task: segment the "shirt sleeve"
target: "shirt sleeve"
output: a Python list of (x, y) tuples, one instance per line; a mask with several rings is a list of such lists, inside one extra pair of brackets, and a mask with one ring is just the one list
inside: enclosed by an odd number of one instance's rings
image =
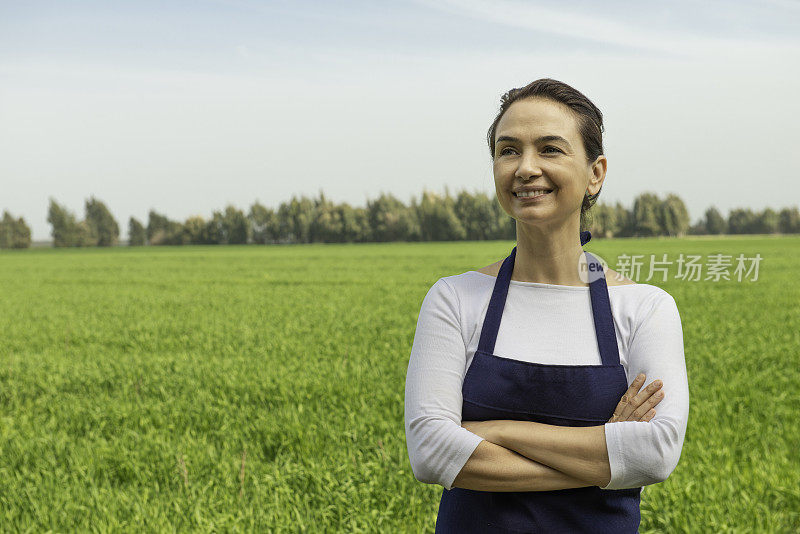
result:
[(639, 373), (645, 373), (646, 381), (642, 389), (657, 379), (662, 380), (664, 397), (655, 407), (656, 415), (650, 422), (638, 421), (623, 421), (604, 424), (612, 480), (602, 489), (622, 489), (639, 487), (664, 481), (677, 466), (681, 453), (689, 414), (689, 392), (685, 361), (681, 320), (675, 301), (671, 295), (662, 290), (646, 300), (640, 308), (642, 318), (634, 330), (629, 344), (627, 374), (629, 385)]
[(442, 485), (446, 489), (451, 489), (454, 480), (483, 438), (461, 426), (462, 399), (461, 391), (466, 365), (466, 346), (461, 332), (458, 299), (453, 289), (442, 277), (429, 290), (422, 303), (418, 319), (408, 367), (405, 388), (405, 430), (408, 453), (412, 471), (416, 479), (425, 483)]

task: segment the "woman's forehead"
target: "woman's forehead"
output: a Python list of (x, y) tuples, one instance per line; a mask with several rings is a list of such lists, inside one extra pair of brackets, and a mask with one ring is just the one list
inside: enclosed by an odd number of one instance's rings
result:
[(578, 134), (574, 118), (568, 108), (562, 104), (542, 99), (524, 99), (511, 104), (499, 121), (496, 129), (495, 138), (502, 136), (508, 136), (520, 138), (531, 137), (538, 137), (542, 135), (559, 135), (574, 142)]

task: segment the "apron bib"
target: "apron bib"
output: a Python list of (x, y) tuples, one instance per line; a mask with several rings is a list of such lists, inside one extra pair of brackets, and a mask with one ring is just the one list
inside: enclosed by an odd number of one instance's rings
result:
[[(602, 365), (548, 365), (521, 361), (493, 355), (495, 344), (513, 270), (516, 251), (515, 246), (499, 271), (484, 321), (478, 347), (463, 382), (462, 421), (521, 420), (561, 426), (598, 426), (606, 423), (629, 385), (619, 355), (605, 276), (602, 265), (594, 256), (584, 250), (590, 270), (600, 275), (590, 275), (590, 295), (597, 341), (602, 360)], [(435, 530), (436, 534), (503, 532), (637, 533), (640, 520), (640, 488), (605, 490), (594, 486), (551, 491), (501, 492), (476, 491), (455, 487), (442, 493)], [(581, 235), (581, 246), (589, 241), (592, 235), (586, 230)]]

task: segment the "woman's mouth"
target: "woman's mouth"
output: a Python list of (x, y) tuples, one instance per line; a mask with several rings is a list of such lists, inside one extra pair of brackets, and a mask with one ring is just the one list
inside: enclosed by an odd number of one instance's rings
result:
[(538, 191), (512, 192), (512, 194), (522, 202), (530, 202), (540, 200), (546, 197), (553, 192), (551, 190), (537, 190)]

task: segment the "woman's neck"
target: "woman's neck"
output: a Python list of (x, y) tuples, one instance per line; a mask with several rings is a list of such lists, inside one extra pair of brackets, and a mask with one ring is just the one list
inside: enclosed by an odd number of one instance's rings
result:
[(514, 269), (512, 275), (513, 280), (562, 285), (585, 286), (590, 285), (580, 277), (579, 266), (583, 251), (580, 241), (579, 228), (568, 225), (553, 229), (534, 227), (517, 222), (517, 246)]

